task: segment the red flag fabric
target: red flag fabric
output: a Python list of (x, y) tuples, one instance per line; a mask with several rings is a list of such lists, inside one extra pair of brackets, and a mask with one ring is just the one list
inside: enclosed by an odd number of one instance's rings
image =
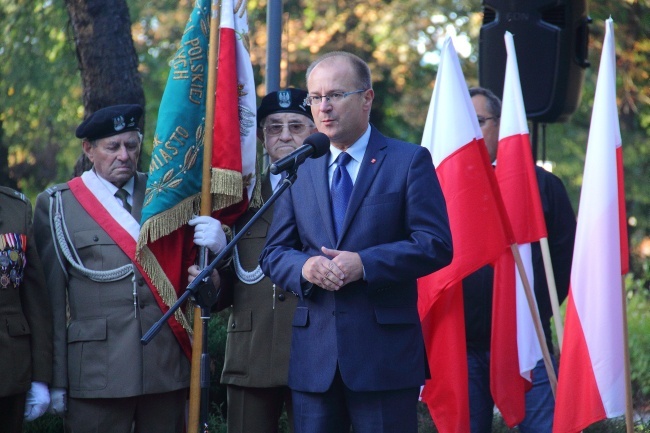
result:
[(465, 433), (469, 431), (469, 420), (467, 364), (467, 359), (465, 347), (465, 331), (462, 283), (457, 283), (455, 287), (442, 291), (437, 301), (433, 304), (428, 313), (421, 321), (424, 335), (427, 335), (427, 348), (431, 348), (437, 352), (428, 351), (428, 358), (431, 374), (431, 378), (422, 390), (421, 400), (427, 403), (437, 428), (439, 432), (447, 432)]
[(256, 105), (255, 86), (252, 66), (248, 49), (248, 25), (245, 3), (239, 2), (236, 6), (242, 10), (236, 10), (232, 0), (223, 0), (221, 4), (219, 41), (218, 78), (216, 87), (212, 161), (212, 176), (211, 191), (214, 196), (213, 204), (214, 216), (227, 226), (232, 226), (236, 220), (247, 209), (253, 194), (256, 164)]
[[(454, 256), (451, 265), (418, 280), (418, 307), (423, 327), (426, 348), (431, 371), (444, 372), (444, 376), (426, 382), (421, 398), (427, 403), (437, 428), (442, 433), (469, 431), (469, 415), (466, 354), (462, 300), (462, 279), (485, 264), (493, 262), (506, 248), (511, 237), (504, 217), (505, 213), (494, 174), (456, 52), (450, 38), (443, 45), (438, 72), (421, 144), (430, 150), (439, 180), (446, 200), (453, 242)], [(443, 305), (454, 313), (453, 317), (442, 313)]]
[(606, 28), (591, 121), (580, 200), (563, 345), (560, 366), (553, 431), (557, 433), (579, 432), (596, 421), (624, 415), (626, 407), (625, 347), (623, 286), (621, 275), (626, 269), (627, 242), (623, 237), (621, 220), (626, 216), (621, 208), (622, 177), (620, 158), (621, 140), (616, 102), (615, 48), (612, 18), (606, 20)]
[[(506, 423), (511, 429), (525, 418), (525, 391), (531, 387), (531, 372), (543, 355), (535, 330), (522, 279), (517, 270), (512, 252), (508, 250), (497, 262), (495, 266), (490, 361), (490, 376), (492, 396)], [(507, 59), (499, 134), (499, 143), (497, 155), (496, 176), (508, 216), (520, 252), (529, 286), (534, 288), (531, 248), (530, 243), (547, 237), (546, 228), (532, 153), (514, 43), (512, 34), (505, 32)]]

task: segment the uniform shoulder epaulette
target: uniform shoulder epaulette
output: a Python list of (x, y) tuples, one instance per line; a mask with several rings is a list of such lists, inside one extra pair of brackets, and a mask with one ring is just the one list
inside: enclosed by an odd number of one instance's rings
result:
[(68, 183), (62, 183), (47, 188), (45, 191), (48, 195), (52, 196), (53, 195), (58, 191), (62, 191), (70, 189)]
[(0, 193), (22, 201), (26, 203), (28, 203), (26, 196), (22, 193), (13, 189), (8, 187), (4, 187), (0, 186)]

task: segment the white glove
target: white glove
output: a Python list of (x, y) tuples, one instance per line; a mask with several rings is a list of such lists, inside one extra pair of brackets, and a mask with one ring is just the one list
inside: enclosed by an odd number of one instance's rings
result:
[(50, 403), (50, 397), (47, 384), (40, 382), (32, 382), (31, 387), (27, 394), (24, 415), (25, 420), (32, 421), (39, 417), (45, 413)]
[(213, 218), (208, 216), (197, 216), (190, 220), (188, 224), (195, 227), (194, 236), (194, 243), (199, 246), (208, 247), (212, 252), (216, 254), (220, 253), (227, 244), (226, 237), (219, 220)]
[(48, 408), (48, 413), (63, 416), (66, 410), (67, 390), (63, 388), (52, 388), (50, 391), (50, 404)]

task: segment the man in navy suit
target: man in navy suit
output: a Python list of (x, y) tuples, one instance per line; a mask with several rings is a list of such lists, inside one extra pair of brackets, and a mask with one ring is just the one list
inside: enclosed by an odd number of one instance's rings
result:
[[(431, 273), (449, 264), (452, 258), (452, 245), (445, 202), (428, 149), (386, 137), (368, 123), (374, 97), (368, 65), (357, 56), (344, 52), (332, 52), (317, 59), (307, 70), (308, 102), (318, 129), (331, 139), (330, 152), (322, 158), (307, 160), (298, 170), (297, 180), (276, 203), (273, 221), (260, 261), (263, 271), (277, 284), (300, 297), (293, 321), (289, 382), (293, 397), (295, 433), (348, 433), (351, 425), (356, 433), (417, 433), (417, 399), (427, 371), (424, 345), (417, 307), (417, 278)], [(341, 210), (340, 197), (344, 198)]]

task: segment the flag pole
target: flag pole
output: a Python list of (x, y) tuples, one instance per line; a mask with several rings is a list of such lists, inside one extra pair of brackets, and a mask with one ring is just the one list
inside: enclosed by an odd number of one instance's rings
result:
[(549, 351), (541, 324), (541, 322), (532, 290), (528, 279), (525, 270), (518, 246), (516, 243), (511, 244), (511, 248), (516, 264), (520, 276), (524, 287), (524, 291), (527, 299), (537, 336), (541, 347), (543, 358), (553, 395), (555, 398), (557, 383), (557, 377), (551, 360)]
[(562, 318), (559, 303), (556, 284), (547, 236), (540, 239), (540, 243), (545, 271), (550, 299), (552, 308), (555, 327), (558, 340), (558, 353), (561, 352), (564, 331)]
[(622, 275), (621, 280), (621, 288), (623, 315), (622, 314), (623, 322), (623, 329), (624, 361), (625, 386), (626, 392), (626, 408), (625, 412), (626, 428), (627, 433), (634, 433), (633, 408), (631, 385), (630, 364), (629, 350), (628, 331), (627, 313), (626, 308), (627, 301), (624, 278)]
[[(215, 102), (215, 93), (217, 76), (218, 42), (219, 12), (219, 0), (212, 0), (212, 9), (210, 21), (207, 91), (204, 136), (200, 215), (209, 216), (212, 212), (212, 198), (210, 189), (211, 181), (211, 159), (213, 144), (213, 133)], [(194, 310), (192, 355), (188, 417), (188, 433), (198, 433), (200, 420), (201, 394), (201, 360), (204, 341), (201, 308), (197, 306)], [(207, 252), (203, 248), (199, 259), (200, 267), (204, 267), (207, 263)]]

